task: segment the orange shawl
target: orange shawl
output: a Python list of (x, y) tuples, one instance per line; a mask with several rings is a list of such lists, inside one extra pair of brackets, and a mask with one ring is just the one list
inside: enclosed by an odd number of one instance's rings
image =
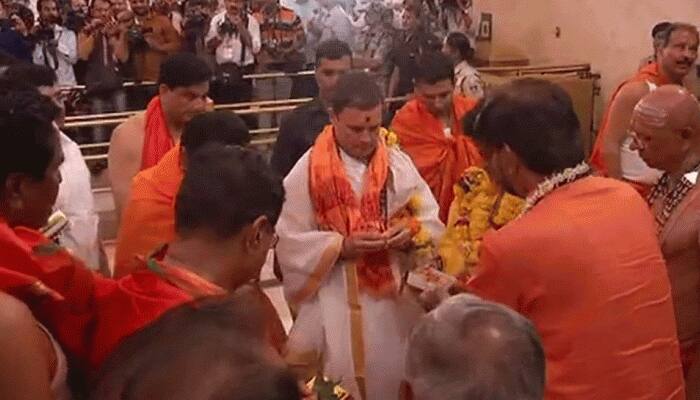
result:
[(159, 96), (155, 96), (149, 103), (146, 110), (146, 122), (144, 139), (142, 153), (141, 170), (155, 166), (158, 162), (169, 150), (175, 146), (174, 141), (169, 131), (163, 111), (161, 101)]
[(160, 245), (170, 242), (175, 236), (174, 221), (174, 210), (175, 198), (183, 178), (183, 173), (180, 163), (181, 148), (177, 146), (172, 149), (153, 167), (138, 173), (133, 180), (129, 201), (124, 210), (118, 235), (115, 262), (115, 277), (120, 277), (132, 272), (139, 264), (136, 256), (145, 257)]
[[(357, 232), (384, 232), (387, 228), (386, 214), (382, 207), (384, 191), (389, 171), (388, 151), (383, 141), (378, 139), (378, 145), (365, 173), (363, 193), (358, 202), (347, 176), (336, 142), (332, 125), (327, 125), (316, 140), (311, 151), (309, 169), (311, 198), (319, 226), (323, 229), (338, 232), (346, 238)], [(357, 268), (360, 289), (376, 297), (383, 297), (395, 293), (396, 286), (391, 269), (387, 250), (367, 255), (358, 261)]]
[(453, 96), (453, 125), (451, 129), (452, 137), (445, 136), (443, 123), (431, 113), (419, 99), (412, 99), (398, 111), (392, 122), (392, 130), (397, 134), (402, 150), (409, 154), (422, 177), (428, 184), (440, 207), (440, 218), (443, 222), (447, 221), (450, 206), (454, 197), (453, 187), (465, 170), (471, 166), (481, 166), (483, 160), (477, 148), (469, 138), (464, 135), (462, 124), (462, 119), (476, 104), (474, 100), (461, 96)]
[(608, 133), (608, 129), (611, 107), (615, 99), (625, 85), (637, 82), (649, 82), (659, 86), (671, 83), (666, 77), (662, 75), (658, 64), (654, 62), (640, 69), (635, 75), (618, 86), (611, 98), (600, 127), (591, 156), (590, 163), (600, 174), (607, 175), (608, 170), (603, 156), (604, 140)]

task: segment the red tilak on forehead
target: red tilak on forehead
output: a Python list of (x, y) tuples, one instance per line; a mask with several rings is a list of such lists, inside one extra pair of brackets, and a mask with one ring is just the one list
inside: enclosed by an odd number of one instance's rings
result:
[(370, 122), (370, 118), (368, 115), (365, 120), (366, 122)]

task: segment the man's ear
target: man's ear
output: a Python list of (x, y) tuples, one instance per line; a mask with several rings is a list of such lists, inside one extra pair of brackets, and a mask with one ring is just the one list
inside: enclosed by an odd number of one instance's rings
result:
[(15, 204), (22, 199), (23, 183), (27, 177), (23, 174), (16, 173), (12, 173), (7, 175), (0, 197), (10, 205)]
[(246, 247), (251, 250), (257, 250), (260, 246), (264, 246), (263, 240), (265, 235), (266, 230), (270, 230), (270, 223), (266, 216), (260, 216), (252, 222), (247, 230), (247, 236), (245, 239)]
[(162, 95), (167, 93), (171, 90), (170, 89), (166, 84), (161, 83), (158, 87), (159, 93), (159, 95)]

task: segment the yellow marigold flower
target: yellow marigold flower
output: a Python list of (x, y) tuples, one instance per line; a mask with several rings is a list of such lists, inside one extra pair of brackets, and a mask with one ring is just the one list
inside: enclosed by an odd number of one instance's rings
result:
[(522, 199), (508, 194), (501, 194), (484, 169), (476, 167), (470, 167), (463, 174), (461, 179), (454, 187), (455, 198), (451, 206), (448, 221), (447, 230), (439, 246), (439, 253), (442, 258), (447, 272), (458, 277), (471, 274), (471, 270), (478, 262), (479, 250), (483, 236), (489, 229), (501, 227), (519, 215), (524, 203)]
[(399, 142), (398, 137), (394, 132), (388, 129), (384, 128), (380, 128), (380, 135), (385, 142), (385, 144), (389, 147), (391, 147), (398, 146)]

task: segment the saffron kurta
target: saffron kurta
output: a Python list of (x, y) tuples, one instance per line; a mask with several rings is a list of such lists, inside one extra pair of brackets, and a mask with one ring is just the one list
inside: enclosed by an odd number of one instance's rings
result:
[(630, 399), (667, 400), (684, 400), (684, 387), (669, 279), (657, 240), (654, 220), (643, 199), (627, 184), (606, 178), (588, 177), (556, 189), (521, 218), (486, 236), (481, 247), (481, 260), (469, 285), (470, 290), (487, 299), (505, 304), (531, 320), (542, 338), (547, 360), (546, 400)]
[[(431, 113), (423, 103), (417, 99), (411, 100), (398, 111), (392, 122), (391, 128), (398, 136), (401, 148), (410, 156), (423, 179), (427, 182), (440, 207), (440, 219), (446, 223), (450, 205), (454, 197), (453, 188), (465, 170), (471, 166), (481, 166), (482, 158), (478, 150), (471, 140), (465, 136), (462, 127), (462, 118), (477, 104), (474, 100), (456, 95), (453, 98), (453, 125), (446, 128), (441, 121)], [(449, 134), (445, 133), (445, 128), (450, 130)]]
[(174, 208), (176, 196), (183, 178), (183, 173), (180, 163), (181, 148), (177, 146), (169, 151), (155, 166), (140, 172), (133, 179), (129, 200), (124, 210), (118, 235), (115, 260), (115, 277), (121, 277), (133, 271), (139, 264), (137, 257), (146, 257), (159, 246), (169, 242), (175, 237), (174, 218)]

